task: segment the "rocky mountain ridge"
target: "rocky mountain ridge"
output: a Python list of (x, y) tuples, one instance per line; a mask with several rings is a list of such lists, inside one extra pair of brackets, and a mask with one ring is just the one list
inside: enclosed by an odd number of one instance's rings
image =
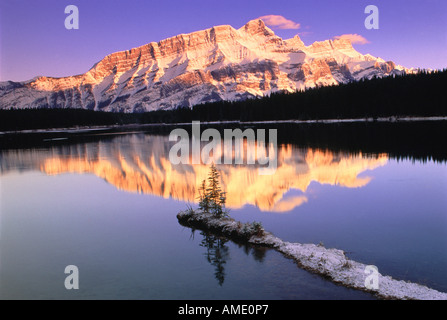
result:
[(260, 20), (253, 20), (237, 30), (227, 24), (188, 34), (182, 34), (158, 42), (152, 42), (137, 48), (110, 54), (96, 64), (85, 74), (60, 78), (38, 77), (28, 81), (20, 82), (0, 82), (0, 109), (35, 108), (75, 108), (119, 112), (140, 112), (191, 106), (202, 103), (224, 100), (238, 100), (267, 95), (273, 92), (284, 91), (291, 92), (317, 86), (325, 86), (368, 78), (400, 74), (411, 71), (392, 62), (357, 52), (348, 39), (337, 39), (318, 42), (306, 46), (298, 35), (285, 41), (278, 36)]

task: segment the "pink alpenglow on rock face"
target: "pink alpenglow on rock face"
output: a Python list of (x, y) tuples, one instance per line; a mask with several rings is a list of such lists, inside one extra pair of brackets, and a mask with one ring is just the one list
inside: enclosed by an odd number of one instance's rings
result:
[(361, 43), (364, 38), (358, 35), (342, 35), (333, 40), (317, 42), (306, 46), (298, 36), (285, 40), (276, 35), (266, 24), (274, 28), (298, 28), (299, 24), (277, 16), (266, 16), (249, 22), (237, 30), (227, 24), (151, 43), (125, 51), (113, 53), (105, 57), (84, 74), (60, 78), (40, 77), (21, 82), (0, 82), (0, 109), (35, 108), (76, 108), (94, 110), (122, 112), (139, 112), (191, 106), (207, 102), (240, 100), (267, 95), (279, 91), (292, 92), (318, 86), (332, 85), (361, 79), (406, 73), (413, 71), (368, 54), (364, 55), (354, 49), (351, 43)]

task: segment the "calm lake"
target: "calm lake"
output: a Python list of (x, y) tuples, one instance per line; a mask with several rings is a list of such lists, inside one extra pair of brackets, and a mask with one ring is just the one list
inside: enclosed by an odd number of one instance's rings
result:
[[(173, 144), (165, 133), (171, 129), (74, 133), (32, 134), (3, 138), (0, 153), (1, 210), (0, 221), (0, 299), (375, 299), (372, 295), (342, 287), (301, 269), (291, 260), (273, 250), (246, 246), (220, 239), (180, 226), (175, 215), (189, 205), (196, 207), (199, 183), (207, 177), (209, 166), (202, 164), (170, 164), (169, 151)], [(218, 165), (223, 189), (227, 192), (227, 206), (232, 217), (243, 222), (259, 221), (269, 231), (286, 241), (319, 244), (344, 250), (351, 259), (378, 267), (380, 273), (399, 279), (420, 283), (447, 293), (447, 163), (446, 146), (440, 137), (447, 132), (445, 122), (416, 124), (296, 126), (278, 126), (278, 164), (273, 175), (259, 175), (255, 165)], [(79, 268), (79, 290), (66, 290), (64, 268), (73, 264)]]

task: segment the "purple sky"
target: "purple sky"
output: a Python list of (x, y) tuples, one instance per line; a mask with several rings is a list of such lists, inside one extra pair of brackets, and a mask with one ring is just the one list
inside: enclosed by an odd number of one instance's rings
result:
[[(181, 0), (148, 1), (144, 0), (0, 0), (0, 80), (27, 80), (39, 75), (59, 77), (84, 73), (107, 54), (136, 47), (154, 41), (158, 41), (182, 33), (188, 33), (218, 25), (229, 24), (238, 29), (249, 20), (268, 15), (280, 15), (293, 22), (291, 26), (301, 25), (299, 29), (273, 29), (276, 34), (286, 39), (298, 33), (306, 45), (345, 34), (357, 34), (368, 40), (368, 44), (354, 44), (355, 49), (364, 54), (369, 53), (405, 66), (438, 69), (447, 67), (447, 0), (414, 1), (410, 0), (338, 0), (281, 0), (269, 1), (233, 0), (229, 1)], [(365, 15), (364, 10), (369, 3), (379, 7), (379, 30), (367, 30), (364, 25)], [(71, 4), (78, 6), (80, 19), (78, 30), (67, 30), (64, 26), (65, 17), (64, 8)]]

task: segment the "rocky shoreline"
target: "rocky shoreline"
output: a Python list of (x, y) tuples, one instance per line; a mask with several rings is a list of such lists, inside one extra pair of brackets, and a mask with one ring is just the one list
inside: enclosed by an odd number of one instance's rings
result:
[(322, 245), (293, 243), (284, 241), (263, 229), (259, 223), (242, 223), (229, 217), (220, 218), (208, 213), (197, 212), (191, 209), (180, 212), (177, 216), (179, 223), (184, 226), (214, 233), (221, 235), (237, 242), (243, 242), (273, 248), (288, 257), (296, 261), (301, 268), (320, 275), (333, 282), (347, 287), (368, 292), (382, 299), (407, 300), (447, 300), (447, 293), (440, 292), (419, 284), (398, 280), (378, 273), (378, 289), (368, 289), (365, 285), (365, 280), (368, 275), (365, 271), (369, 266), (349, 259), (343, 250), (331, 248), (326, 248)]

